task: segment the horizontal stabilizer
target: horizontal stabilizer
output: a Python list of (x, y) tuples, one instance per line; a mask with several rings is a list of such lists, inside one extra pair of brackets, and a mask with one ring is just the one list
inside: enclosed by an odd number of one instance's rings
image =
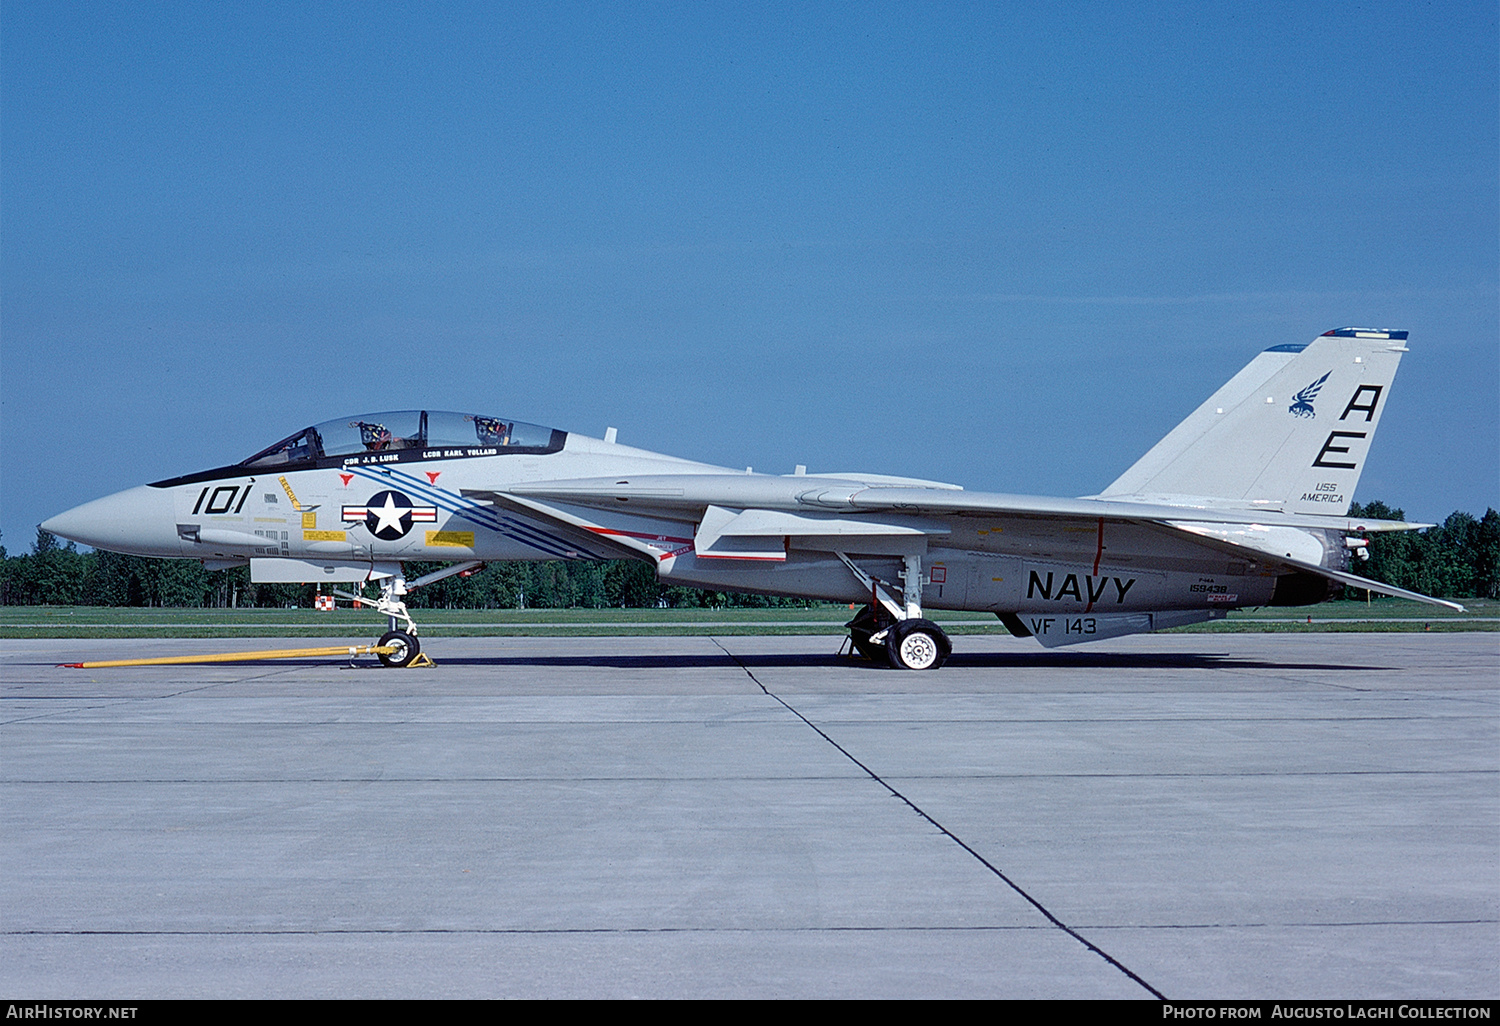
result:
[(1182, 532), (1222, 550), (1244, 557), (1269, 567), (1280, 567), (1315, 575), (1348, 586), (1464, 612), (1466, 608), (1460, 604), (1426, 595), (1323, 566), (1316, 562), (1290, 554), (1278, 555), (1275, 551), (1264, 546), (1241, 544), (1224, 537), (1225, 532), (1206, 525), (1177, 522), (1162, 525), (1169, 529)]
[(1458, 612), (1468, 612), (1463, 605), (1383, 583), (1370, 580), (1351, 573), (1334, 570), (1314, 564), (1291, 560), (1281, 560), (1286, 565), (1349, 586), (1391, 596), (1448, 608)]

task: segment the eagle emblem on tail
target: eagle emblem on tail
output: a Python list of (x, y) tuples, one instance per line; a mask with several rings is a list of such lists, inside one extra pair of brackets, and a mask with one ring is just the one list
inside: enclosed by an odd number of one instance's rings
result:
[(1289, 412), (1299, 417), (1312, 418), (1316, 416), (1313, 403), (1332, 371), (1330, 371), (1294, 395), (1293, 402), (1288, 408)]

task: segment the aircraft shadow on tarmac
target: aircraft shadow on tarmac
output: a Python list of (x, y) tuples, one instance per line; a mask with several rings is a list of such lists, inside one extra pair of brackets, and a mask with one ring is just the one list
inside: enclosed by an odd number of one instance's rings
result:
[[(954, 653), (945, 664), (945, 670), (979, 669), (1253, 670), (1368, 672), (1393, 668), (1368, 664), (1292, 662), (1207, 654), (1175, 653), (1097, 653), (1044, 651), (1031, 653)], [(738, 665), (747, 668), (843, 668), (873, 672), (897, 672), (891, 665), (858, 658), (820, 653), (671, 654), (448, 656), (435, 655), (438, 667), (521, 667), (643, 669), (677, 670)], [(279, 668), (333, 666), (339, 663), (332, 659), (296, 658), (270, 661), (225, 661), (214, 665), (221, 667), (258, 665)], [(386, 669), (378, 664), (361, 659), (352, 669)], [(16, 662), (6, 664), (12, 668), (65, 664)]]
[[(1009, 669), (1178, 669), (1183, 670), (1228, 669), (1258, 669), (1320, 671), (1366, 671), (1385, 668), (1362, 664), (1285, 662), (1212, 655), (1130, 653), (954, 653), (945, 664), (945, 670), (990, 668)], [(439, 665), (504, 667), (509, 666), (592, 667), (623, 669), (673, 669), (712, 668), (737, 663), (747, 668), (794, 668), (843, 667), (869, 671), (896, 672), (892, 667), (862, 659), (811, 653), (740, 653), (733, 656), (706, 654), (680, 655), (554, 655), (439, 658)]]
[[(440, 648), (434, 656), (438, 666), (536, 666), (614, 669), (706, 669), (737, 664), (748, 669), (809, 669), (841, 667), (872, 672), (896, 672), (890, 664), (824, 652), (692, 652), (688, 654), (603, 654), (599, 652), (583, 655), (444, 655)], [(1311, 663), (1186, 652), (953, 652), (941, 672), (968, 669), (1113, 669), (1136, 670), (1172, 669), (1185, 670), (1348, 670), (1352, 672), (1393, 669), (1368, 663)], [(223, 661), (216, 666), (274, 666), (283, 669), (296, 666), (337, 666), (334, 658), (279, 658), (275, 660)], [(361, 657), (352, 669), (387, 669)], [(59, 666), (63, 664), (14, 661), (6, 666)]]

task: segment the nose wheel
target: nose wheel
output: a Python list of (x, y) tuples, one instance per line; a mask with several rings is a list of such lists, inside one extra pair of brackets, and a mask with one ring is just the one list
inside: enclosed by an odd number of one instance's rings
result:
[(379, 640), (378, 647), (394, 649), (392, 651), (379, 653), (378, 658), (383, 665), (393, 668), (403, 668), (412, 663), (420, 653), (420, 644), (416, 636), (399, 630), (392, 630), (384, 634)]

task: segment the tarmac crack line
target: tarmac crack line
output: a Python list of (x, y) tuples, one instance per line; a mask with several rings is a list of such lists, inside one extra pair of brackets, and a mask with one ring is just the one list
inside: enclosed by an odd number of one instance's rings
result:
[(716, 638), (712, 641), (768, 696), (805, 724), (873, 780), (970, 855), (1039, 912), (1051, 923), (1139, 985), (1159, 1000), (1166, 1001), (1167, 997), (1132, 970), (1064, 922), (981, 854), (866, 765), (793, 706), (769, 689), (755, 675), (748, 666)]
[[(82, 711), (89, 711), (123, 704), (128, 705), (166, 700), (233, 685), (261, 680), (296, 669), (294, 667), (279, 667), (254, 676), (223, 681), (213, 681), (196, 687), (184, 687), (176, 691), (163, 692), (159, 694), (110, 698), (91, 697), (77, 700), (88, 703), (94, 703), (37, 713), (32, 715), (0, 720), (0, 726), (26, 723), (66, 716)], [(9, 700), (37, 700), (19, 696), (15, 696)], [(65, 696), (56, 699), (60, 701), (72, 700)]]

